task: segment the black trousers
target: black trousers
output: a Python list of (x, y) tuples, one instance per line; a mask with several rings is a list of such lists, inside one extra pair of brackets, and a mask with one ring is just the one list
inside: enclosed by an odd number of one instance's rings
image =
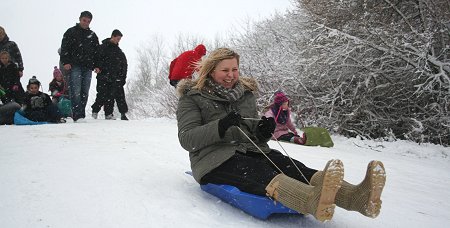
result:
[(125, 97), (125, 93), (122, 85), (119, 85), (113, 82), (109, 82), (102, 80), (97, 80), (97, 87), (96, 85), (97, 93), (96, 98), (94, 104), (90, 107), (92, 107), (92, 112), (97, 113), (100, 111), (102, 106), (104, 106), (105, 116), (113, 113), (114, 107), (114, 101), (116, 101), (118, 109), (120, 113), (128, 113), (128, 108)]
[(55, 123), (59, 121), (62, 117), (62, 115), (58, 108), (55, 104), (51, 103), (46, 107), (42, 109), (26, 111), (25, 113), (25, 117), (29, 119), (29, 120), (41, 122), (42, 121), (46, 121)]
[[(245, 154), (237, 152), (235, 155), (215, 169), (203, 177), (200, 184), (208, 184), (206, 183), (232, 185), (244, 192), (264, 196), (266, 195), (266, 187), (274, 177), (280, 173), (276, 168), (265, 156), (260, 153), (247, 153)], [(308, 183), (293, 164), (288, 157), (273, 149), (267, 156), (288, 176), (298, 180), (304, 183)], [(317, 170), (309, 168), (299, 161), (292, 159), (304, 175), (309, 182), (311, 178), (317, 171)]]
[(0, 125), (8, 124), (9, 125), (14, 123), (14, 116), (15, 112), (19, 110), (21, 107), (18, 103), (14, 102), (10, 102), (3, 105), (0, 105)]

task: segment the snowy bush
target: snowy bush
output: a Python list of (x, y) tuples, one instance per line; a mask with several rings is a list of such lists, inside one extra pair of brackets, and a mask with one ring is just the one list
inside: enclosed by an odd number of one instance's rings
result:
[[(241, 75), (257, 78), (261, 90), (257, 101), (261, 111), (269, 104), (275, 91), (283, 90), (291, 99), (298, 126), (319, 126), (347, 136), (390, 140), (401, 139), (450, 145), (450, 2), (446, 0), (415, 0), (411, 1), (391, 0), (343, 0), (339, 1), (317, 0), (297, 0), (295, 10), (255, 23), (248, 23), (244, 30), (229, 38), (226, 45), (221, 41), (206, 45), (209, 51), (221, 46), (231, 47), (241, 55)], [(140, 51), (139, 77), (129, 91), (132, 95), (131, 109), (140, 114), (175, 117), (176, 108), (175, 90), (168, 84), (167, 74), (170, 61), (183, 51), (191, 49), (201, 40), (180, 35), (178, 42), (169, 54), (164, 54), (162, 43), (154, 42)]]

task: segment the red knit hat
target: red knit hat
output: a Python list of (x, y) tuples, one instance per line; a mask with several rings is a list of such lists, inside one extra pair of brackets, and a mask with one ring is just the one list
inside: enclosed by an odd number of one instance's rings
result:
[(195, 53), (201, 56), (204, 56), (206, 53), (206, 48), (203, 44), (199, 44), (196, 48), (195, 46), (194, 52), (195, 50)]
[(280, 91), (281, 92), (276, 92), (275, 94), (274, 103), (280, 105), (285, 102), (289, 101), (289, 100), (284, 93)]
[(63, 76), (61, 71), (56, 67), (58, 66), (54, 66), (54, 68), (53, 75), (55, 79), (57, 75), (58, 76), (59, 74), (59, 76)]

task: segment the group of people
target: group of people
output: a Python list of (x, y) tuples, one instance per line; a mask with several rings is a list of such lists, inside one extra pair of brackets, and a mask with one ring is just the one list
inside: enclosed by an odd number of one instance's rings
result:
[[(92, 107), (92, 117), (97, 120), (99, 112), (103, 106), (106, 119), (110, 120), (115, 119), (113, 112), (115, 101), (121, 114), (120, 120), (128, 120), (127, 114), (128, 108), (125, 97), (124, 87), (126, 80), (128, 66), (126, 56), (119, 46), (123, 34), (117, 29), (113, 30), (111, 36), (103, 40), (101, 45), (95, 32), (91, 30), (89, 26), (92, 20), (92, 15), (88, 10), (80, 13), (79, 22), (64, 33), (59, 52), (61, 69), (54, 67), (53, 78), (49, 85), (50, 96), (40, 90), (41, 84), (34, 75), (30, 80), (25, 93), (20, 81), (24, 68), (21, 54), (17, 44), (9, 39), (3, 27), (0, 27), (0, 56), (1, 60), (0, 79), (0, 97), (2, 102), (0, 110), (9, 110), (0, 112), (0, 119), (9, 120), (2, 124), (12, 124), (10, 111), (21, 107), (21, 112), (24, 116), (33, 121), (66, 122), (57, 105), (62, 97), (71, 101), (71, 116), (74, 122), (83, 122), (86, 115), (85, 109), (87, 104), (93, 70), (97, 75), (97, 92), (95, 101)], [(7, 106), (8, 103), (15, 103)]]
[(123, 35), (120, 31), (116, 29), (112, 32), (111, 37), (104, 39), (100, 46), (98, 36), (89, 27), (93, 17), (89, 11), (84, 11), (80, 13), (79, 23), (65, 31), (61, 44), (60, 61), (65, 71), (69, 71), (68, 80), (69, 95), (72, 105), (72, 119), (76, 122), (83, 122), (86, 116), (85, 109), (87, 104), (91, 80), (93, 70), (97, 75), (97, 94), (95, 102), (92, 106), (92, 117), (96, 120), (102, 105), (105, 113), (105, 119), (115, 119), (113, 113), (114, 101), (116, 101), (122, 120), (128, 120), (126, 115), (128, 108), (123, 87), (126, 83), (127, 71), (127, 60), (125, 55), (119, 47), (119, 43)]
[[(169, 75), (170, 83), (176, 88), (179, 98), (177, 112), (178, 136), (181, 146), (188, 151), (194, 178), (200, 185), (209, 183), (232, 185), (247, 193), (269, 197), (302, 214), (310, 214), (320, 221), (331, 220), (336, 206), (374, 218), (379, 215), (382, 201), (381, 196), (386, 180), (385, 168), (381, 161), (371, 161), (367, 166), (365, 178), (357, 185), (344, 181), (344, 167), (342, 161), (335, 159), (328, 161), (323, 170), (316, 170), (269, 147), (267, 142), (271, 139), (283, 140), (303, 145), (307, 140), (306, 135), (298, 132), (291, 121), (289, 100), (283, 92), (277, 92), (274, 96), (274, 100), (262, 117), (258, 116), (255, 93), (259, 93), (257, 83), (253, 78), (241, 77), (239, 73), (240, 55), (229, 48), (219, 48), (211, 52), (205, 59), (201, 59), (206, 53), (206, 47), (200, 44), (195, 49), (181, 54), (171, 63)], [(91, 12), (83, 11), (79, 18), (79, 23), (65, 32), (62, 42), (60, 56), (62, 66), (68, 73), (68, 85), (66, 85), (61, 71), (55, 66), (54, 71), (54, 79), (50, 84), (53, 100), (47, 95), (39, 91), (40, 83), (36, 78), (29, 79), (26, 92), (21, 90), (20, 77), (23, 71), (20, 53), (15, 52), (17, 45), (10, 44), (7, 52), (1, 45), (0, 54), (2, 78), (0, 92), (4, 106), (0, 107), (5, 112), (12, 112), (21, 106), (25, 109), (45, 108), (49, 119), (56, 122), (61, 120), (55, 105), (59, 98), (68, 95), (72, 103), (72, 119), (77, 122), (85, 119), (85, 109), (93, 70), (97, 75), (97, 96), (92, 108), (93, 117), (97, 119), (97, 115), (103, 105), (106, 119), (114, 119), (113, 112), (114, 100), (116, 100), (122, 120), (127, 120), (126, 113), (128, 109), (125, 99), (123, 87), (126, 82), (127, 62), (125, 55), (118, 46), (123, 34), (115, 29), (110, 38), (104, 39), (100, 46), (97, 36), (89, 27), (92, 17)], [(2, 45), (6, 36), (4, 29), (0, 27), (0, 41)], [(30, 112), (33, 119), (43, 118), (39, 113)], [(193, 71), (198, 72), (198, 78), (192, 79)], [(0, 123), (6, 119), (0, 115)]]
[(6, 33), (4, 28), (0, 26), (0, 98), (2, 102), (0, 106), (0, 124), (12, 124), (15, 112), (20, 110), (23, 115), (29, 119), (35, 121), (46, 121), (58, 123), (65, 122), (60, 113), (56, 105), (51, 102), (50, 96), (38, 90), (42, 84), (34, 77), (28, 81), (27, 91), (25, 92), (19, 79), (23, 76), (23, 63), (20, 51), (16, 43), (10, 40)]

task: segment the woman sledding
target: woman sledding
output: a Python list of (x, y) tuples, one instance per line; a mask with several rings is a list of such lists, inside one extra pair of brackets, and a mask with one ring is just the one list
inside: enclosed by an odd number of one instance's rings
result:
[(351, 211), (357, 211), (366, 216), (372, 217), (378, 216), (381, 206), (380, 198), (385, 182), (386, 175), (383, 165), (380, 161), (369, 162), (365, 178), (360, 184), (356, 185), (343, 181), (344, 167), (340, 160), (329, 160), (322, 172), (308, 167), (294, 159), (295, 167), (288, 157), (273, 149), (269, 148), (267, 141), (271, 138), (276, 125), (274, 119), (263, 117), (258, 121), (253, 120), (257, 117), (256, 99), (254, 94), (258, 88), (255, 80), (239, 76), (239, 55), (232, 50), (225, 48), (219, 48), (210, 53), (208, 57), (202, 61), (199, 67), (199, 78), (195, 80), (186, 79), (179, 82), (177, 90), (180, 97), (177, 111), (178, 135), (181, 146), (189, 152), (192, 171), (196, 181), (201, 184), (211, 183), (233, 185), (242, 191), (262, 196), (266, 195), (292, 209), (304, 214), (311, 214), (318, 220), (323, 221), (331, 219), (333, 215), (335, 205)]

